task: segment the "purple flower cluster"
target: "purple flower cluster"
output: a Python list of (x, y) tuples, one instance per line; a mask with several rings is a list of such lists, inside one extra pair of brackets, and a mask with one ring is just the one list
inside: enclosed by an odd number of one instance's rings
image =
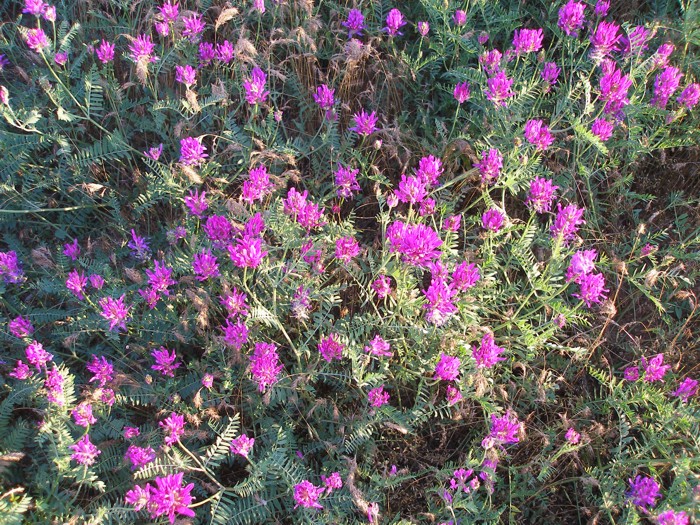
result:
[(348, 14), (346, 21), (341, 24), (348, 29), (348, 37), (351, 38), (354, 36), (362, 36), (362, 30), (366, 28), (364, 23), (365, 19), (361, 11), (357, 9), (351, 9)]
[(492, 368), (497, 362), (506, 360), (506, 358), (500, 355), (506, 350), (496, 345), (492, 334), (487, 332), (482, 338), (480, 346), (472, 349), (472, 355), (476, 363), (477, 368)]
[(587, 307), (591, 308), (594, 303), (599, 303), (606, 299), (608, 290), (604, 288), (605, 284), (604, 276), (600, 273), (593, 273), (595, 270), (595, 259), (598, 253), (594, 250), (582, 250), (576, 252), (572, 257), (567, 272), (566, 278), (567, 282), (572, 281), (579, 285), (580, 291), (571, 295), (584, 301)]
[(426, 320), (430, 323), (436, 326), (442, 326), (459, 310), (453, 302), (454, 297), (457, 295), (458, 291), (454, 289), (440, 276), (433, 275), (431, 283), (428, 289), (423, 292), (426, 299), (426, 303), (423, 307), (426, 311)]
[(246, 202), (251, 205), (256, 201), (262, 201), (274, 188), (274, 184), (271, 183), (269, 174), (265, 165), (260, 164), (254, 168), (251, 168), (248, 174), (248, 179), (243, 183), (242, 192), (242, 199)]
[(620, 26), (612, 22), (601, 21), (598, 25), (594, 33), (590, 36), (590, 40), (593, 47), (592, 52), (592, 56), (598, 59), (602, 58), (614, 51), (617, 51), (617, 45), (621, 37), (619, 33)]
[(308, 194), (307, 190), (300, 194), (295, 188), (290, 188), (287, 195), (287, 198), (283, 200), (284, 213), (293, 218), (303, 227), (308, 231), (321, 227), (327, 223), (323, 218), (324, 209), (319, 207), (318, 205), (307, 200)]
[(81, 439), (69, 448), (74, 451), (70, 458), (85, 466), (90, 466), (94, 464), (97, 458), (102, 452), (91, 442), (88, 434), (85, 434)]
[(198, 166), (203, 163), (208, 156), (206, 152), (206, 147), (202, 145), (198, 139), (193, 137), (188, 137), (180, 140), (181, 149), (180, 162), (186, 166)]
[(269, 343), (259, 342), (255, 344), (254, 354), (250, 357), (250, 364), (251, 374), (258, 384), (258, 388), (260, 392), (264, 392), (267, 386), (277, 383), (279, 374), (284, 366), (280, 363), (276, 345)]
[(552, 202), (554, 200), (556, 191), (558, 186), (553, 185), (552, 181), (537, 176), (531, 181), (528, 194), (526, 201), (526, 205), (534, 211), (538, 213), (548, 212), (551, 208)]
[(399, 30), (408, 23), (405, 20), (403, 15), (399, 9), (393, 8), (395, 9), (391, 9), (386, 18), (386, 25), (384, 29), (390, 36), (403, 35), (403, 33)]
[(440, 380), (451, 381), (456, 380), (460, 373), (461, 362), (459, 358), (448, 355), (444, 353), (441, 353), (439, 362), (437, 364), (435, 370), (435, 378)]
[(554, 141), (549, 129), (542, 120), (528, 120), (525, 126), (524, 135), (527, 141), (536, 146), (537, 151), (545, 151)]
[(230, 451), (235, 454), (242, 456), (247, 459), (248, 459), (250, 452), (251, 452), (255, 442), (255, 438), (250, 438), (245, 434), (243, 434), (238, 437), (232, 440), (230, 446)]
[(336, 192), (339, 197), (348, 198), (353, 198), (353, 192), (360, 191), (361, 189), (357, 180), (357, 174), (359, 173), (359, 169), (352, 169), (343, 165), (338, 163), (337, 169), (334, 174), (335, 178)]
[(318, 502), (319, 497), (325, 492), (325, 487), (317, 487), (307, 480), (303, 480), (302, 482), (294, 486), (294, 493), (295, 507), (314, 508), (322, 509), (323, 507)]
[(384, 391), (384, 385), (371, 389), (368, 393), (368, 399), (370, 406), (377, 408), (389, 403), (390, 398), (389, 393)]
[(683, 75), (678, 68), (669, 66), (667, 67), (655, 77), (654, 86), (654, 95), (650, 103), (662, 109), (665, 108), (670, 98), (676, 91), (680, 85), (680, 81)]
[(246, 101), (251, 105), (255, 105), (266, 102), (269, 91), (265, 90), (266, 85), (267, 75), (257, 66), (253, 68), (251, 75), (251, 79), (244, 81), (243, 86), (246, 93)]
[(492, 448), (496, 446), (502, 447), (504, 445), (518, 443), (519, 439), (518, 435), (520, 430), (520, 423), (516, 415), (509, 411), (504, 415), (499, 417), (494, 414), (491, 415), (491, 429), (489, 435), (485, 437), (482, 443), (482, 447), (486, 449)]
[(574, 204), (569, 204), (562, 208), (561, 203), (557, 203), (558, 210), (557, 215), (550, 229), (553, 237), (561, 237), (565, 244), (574, 239), (578, 231), (578, 226), (586, 222), (583, 220), (584, 208), (579, 208)]
[(496, 233), (501, 229), (503, 225), (505, 220), (505, 216), (502, 211), (495, 207), (491, 207), (483, 213), (482, 218), (482, 227), (487, 230)]
[(334, 359), (341, 360), (343, 351), (345, 349), (345, 345), (338, 340), (337, 334), (333, 333), (328, 336), (323, 338), (318, 344), (317, 347), (322, 357), (325, 361), (330, 362)]
[(503, 157), (499, 150), (495, 148), (491, 148), (487, 151), (483, 151), (481, 157), (481, 161), (475, 164), (474, 167), (478, 168), (481, 176), (482, 183), (487, 184), (494, 184), (497, 180), (503, 166)]
[(659, 484), (652, 478), (639, 475), (633, 480), (629, 478), (630, 488), (628, 495), (629, 498), (633, 504), (641, 507), (646, 510), (649, 507), (654, 507), (656, 504), (656, 500), (661, 497)]
[(513, 42), (513, 46), (514, 50), (517, 55), (528, 53), (537, 53), (542, 47), (543, 33), (543, 29), (520, 29), (515, 31)]
[(11, 251), (7, 252), (0, 252), (0, 274), (3, 278), (4, 282), (16, 284), (21, 283), (24, 279), (24, 273), (21, 267), (19, 260), (15, 251)]
[(559, 9), (558, 16), (558, 25), (561, 30), (569, 36), (578, 36), (578, 32), (583, 26), (585, 19), (584, 13), (586, 5), (580, 2), (573, 0), (569, 0), (564, 6)]
[(314, 100), (325, 113), (325, 118), (332, 121), (334, 118), (333, 108), (335, 101), (334, 96), (335, 90), (330, 88), (325, 84), (320, 85), (322, 86), (317, 87), (316, 91), (313, 95)]
[(155, 519), (161, 516), (167, 516), (171, 524), (175, 523), (177, 514), (191, 518), (195, 517), (195, 512), (188, 507), (194, 501), (191, 492), (194, 487), (193, 482), (183, 487), (183, 472), (175, 474), (169, 474), (163, 477), (155, 476), (155, 487), (148, 483), (143, 488), (137, 485), (125, 494), (125, 502), (133, 506), (135, 511), (146, 509), (150, 514), (151, 519)]
[(177, 361), (177, 357), (174, 350), (170, 350), (163, 346), (158, 349), (152, 349), (151, 354), (155, 362), (155, 364), (151, 366), (151, 369), (158, 371), (163, 375), (169, 377), (174, 377), (174, 371), (180, 367), (181, 363)]
[(365, 136), (369, 136), (377, 130), (376, 124), (379, 120), (374, 111), (368, 114), (364, 109), (353, 115), (354, 122), (354, 126), (348, 129), (355, 132), (359, 135)]
[(442, 245), (442, 241), (439, 236), (431, 227), (421, 224), (410, 224), (399, 221), (396, 221), (387, 228), (386, 235), (390, 245), (390, 251), (400, 253), (404, 263), (414, 266), (425, 266), (430, 262), (440, 257), (441, 253), (439, 249)]
[(504, 107), (507, 106), (507, 99), (516, 95), (512, 90), (513, 79), (508, 78), (504, 71), (499, 71), (493, 76), (487, 79), (487, 87), (485, 91), (486, 97), (497, 106), (499, 105)]
[(166, 437), (164, 441), (167, 446), (172, 446), (177, 442), (184, 432), (184, 416), (178, 414), (173, 412), (167, 418), (159, 422), (159, 426), (167, 433)]

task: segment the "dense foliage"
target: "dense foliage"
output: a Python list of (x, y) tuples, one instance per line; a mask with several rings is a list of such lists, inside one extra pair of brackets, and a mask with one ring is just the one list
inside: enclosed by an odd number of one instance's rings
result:
[(407, 523), (690, 523), (700, 519), (700, 438), (696, 285), (700, 232), (697, 193), (643, 167), (699, 140), (700, 8), (696, 2), (654, 3), (648, 12), (629, 13), (609, 2), (512, 2), (255, 0), (251, 2), (25, 2), (4, 1), (0, 13), (0, 339), (0, 523)]

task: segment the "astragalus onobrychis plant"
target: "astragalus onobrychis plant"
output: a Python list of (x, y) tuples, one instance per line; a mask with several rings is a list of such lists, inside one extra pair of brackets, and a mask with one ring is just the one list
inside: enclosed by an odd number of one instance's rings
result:
[(699, 518), (700, 463), (695, 282), (699, 244), (696, 196), (661, 192), (659, 198), (634, 188), (636, 171), (649, 154), (698, 142), (698, 5), (686, 1), (636, 21), (610, 2), (412, 2), (279, 0), (176, 2), (26, 2), (3, 3), (0, 33), (0, 231), (0, 338), (0, 521), (4, 523), (424, 523), (690, 523)]

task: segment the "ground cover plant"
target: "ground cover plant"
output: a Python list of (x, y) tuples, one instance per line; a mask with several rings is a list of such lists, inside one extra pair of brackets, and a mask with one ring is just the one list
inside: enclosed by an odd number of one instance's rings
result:
[(651, 3), (640, 9), (608, 2), (338, 1), (283, 0), (167, 2), (109, 0), (53, 3), (4, 1), (0, 41), (0, 523), (193, 523), (232, 524), (289, 523), (696, 523), (700, 518), (700, 436), (697, 278), (700, 243), (696, 149), (699, 137), (700, 6), (694, 1)]

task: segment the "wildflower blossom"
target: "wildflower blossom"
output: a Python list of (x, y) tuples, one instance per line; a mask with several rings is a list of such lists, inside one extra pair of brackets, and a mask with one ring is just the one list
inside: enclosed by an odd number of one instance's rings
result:
[(148, 149), (148, 151), (144, 152), (144, 155), (151, 159), (155, 161), (158, 161), (162, 153), (163, 149), (163, 144), (161, 143), (157, 146), (155, 146)]
[(610, 7), (610, 0), (597, 0), (594, 10), (594, 14), (598, 17), (602, 18), (606, 16)]
[(269, 252), (263, 250), (263, 243), (262, 239), (248, 236), (243, 236), (236, 241), (236, 245), (229, 245), (227, 248), (231, 259), (235, 266), (242, 268), (257, 268), (268, 253)]
[(387, 228), (386, 235), (390, 245), (390, 251), (400, 253), (404, 263), (414, 266), (424, 266), (429, 262), (439, 257), (441, 253), (439, 249), (442, 244), (442, 242), (438, 235), (431, 227), (421, 224), (408, 224), (400, 221), (396, 221)]
[(536, 146), (537, 151), (544, 151), (555, 141), (551, 134), (548, 127), (540, 120), (533, 119), (528, 121), (525, 126), (524, 134), (527, 141)]
[(506, 358), (500, 355), (506, 350), (500, 347), (495, 344), (493, 335), (490, 333), (486, 333), (482, 338), (480, 346), (472, 349), (472, 355), (476, 363), (477, 368), (492, 368), (497, 362), (506, 360)]
[(675, 47), (672, 43), (668, 42), (667, 43), (661, 44), (656, 51), (653, 56), (653, 68), (664, 68), (668, 66), (668, 59), (675, 49)]
[(253, 377), (257, 382), (259, 391), (264, 392), (267, 386), (277, 383), (279, 374), (283, 367), (279, 360), (279, 356), (277, 352), (277, 348), (274, 344), (259, 342), (255, 344), (254, 354), (250, 357), (251, 367), (251, 373)]
[(671, 367), (670, 365), (663, 365), (663, 360), (664, 356), (661, 352), (649, 360), (642, 358), (642, 366), (645, 372), (644, 381), (649, 382), (663, 381), (663, 377)]
[(390, 36), (403, 35), (403, 33), (399, 31), (406, 23), (402, 13), (398, 9), (394, 8), (395, 9), (391, 9), (386, 18), (386, 25), (384, 29)]
[(245, 316), (248, 314), (247, 295), (234, 287), (232, 290), (219, 297), (221, 304), (226, 308), (228, 316), (234, 320), (239, 315)]
[(467, 16), (466, 12), (464, 10), (458, 9), (457, 9), (453, 15), (453, 22), (454, 22), (456, 26), (462, 26), (466, 24)]
[(256, 201), (262, 201), (267, 194), (274, 190), (274, 184), (271, 183), (269, 174), (265, 165), (261, 165), (251, 168), (248, 174), (248, 179), (243, 183), (242, 192), (242, 199), (246, 202), (251, 205)]
[(114, 60), (115, 45), (110, 43), (103, 39), (98, 47), (95, 51), (98, 60), (104, 64), (106, 64)]
[(639, 475), (633, 480), (629, 478), (630, 488), (628, 496), (632, 503), (647, 510), (647, 507), (654, 507), (656, 504), (656, 500), (661, 497), (660, 492), (660, 487), (656, 481), (652, 478)]
[(10, 321), (8, 324), (8, 329), (13, 336), (19, 338), (27, 337), (33, 334), (34, 328), (30, 320), (22, 316), (18, 316)]
[(516, 54), (518, 55), (526, 53), (537, 52), (542, 48), (543, 33), (543, 29), (520, 29), (515, 31), (513, 42), (513, 46)]
[(367, 114), (364, 109), (353, 115), (354, 122), (354, 126), (349, 130), (354, 131), (358, 134), (364, 136), (369, 136), (377, 130), (376, 126), (378, 119), (374, 111), (369, 114)]
[(25, 5), (22, 13), (26, 14), (30, 14), (38, 17), (42, 16), (44, 12), (48, 5), (43, 2), (43, 0), (25, 0)]
[(498, 232), (504, 224), (505, 216), (498, 208), (492, 207), (484, 212), (482, 216), (482, 226), (483, 228), (493, 232)]
[(163, 17), (166, 22), (171, 22), (173, 23), (177, 21), (179, 14), (179, 5), (177, 1), (173, 3), (166, 0), (163, 5), (158, 7), (159, 12)]
[(150, 501), (150, 490), (152, 487), (147, 483), (144, 489), (139, 486), (135, 486), (125, 494), (125, 502), (134, 507), (135, 512), (147, 507)]
[(348, 37), (350, 38), (354, 36), (362, 36), (362, 30), (365, 29), (364, 16), (360, 10), (356, 9), (351, 9), (348, 14), (347, 20), (341, 24), (348, 29)]
[(39, 370), (47, 365), (48, 362), (52, 361), (53, 355), (45, 350), (42, 344), (37, 341), (33, 341), (25, 348), (25, 354), (28, 362)]
[(419, 165), (416, 171), (416, 176), (427, 185), (433, 186), (438, 184), (439, 176), (444, 172), (441, 159), (433, 156), (432, 154), (426, 157), (422, 157), (419, 161)]
[(391, 291), (390, 278), (385, 275), (380, 275), (372, 284), (372, 288), (380, 299), (383, 299), (388, 296)]
[(681, 382), (676, 390), (672, 392), (673, 396), (681, 398), (682, 401), (686, 403), (689, 401), (690, 397), (697, 395), (698, 391), (698, 381), (688, 377)]
[(129, 309), (124, 302), (125, 295), (120, 296), (117, 300), (110, 297), (106, 297), (100, 300), (98, 304), (102, 309), (101, 316), (110, 322), (109, 330), (113, 330), (119, 328), (126, 331), (126, 321), (129, 315)]
[(216, 53), (214, 45), (210, 42), (201, 42), (198, 47), (198, 53), (199, 57), (200, 65), (204, 65), (208, 64), (216, 57)]
[(304, 320), (308, 319), (311, 308), (311, 299), (309, 293), (309, 289), (301, 285), (300, 285), (295, 292), (291, 301), (290, 308), (293, 316), (297, 319)]
[(241, 319), (234, 324), (231, 324), (230, 318), (226, 320), (226, 325), (221, 328), (224, 334), (223, 340), (225, 344), (239, 350), (247, 343), (249, 330)]
[(482, 183), (487, 184), (491, 184), (495, 183), (499, 176), (503, 165), (503, 157), (499, 150), (495, 148), (491, 148), (488, 150), (481, 153), (481, 161), (475, 164), (474, 167), (478, 168), (481, 176)]
[(154, 461), (156, 457), (155, 451), (150, 447), (139, 447), (134, 445), (130, 445), (127, 450), (124, 457), (131, 465), (131, 471), (136, 470)]
[(357, 241), (351, 236), (347, 236), (336, 240), (336, 244), (335, 257), (344, 263), (348, 264), (352, 258), (356, 257), (360, 252), (360, 247)]
[(216, 256), (212, 255), (211, 250), (207, 249), (194, 255), (193, 265), (193, 270), (197, 279), (202, 281), (219, 276), (219, 269)]
[(223, 63), (228, 64), (234, 59), (235, 55), (235, 49), (229, 40), (225, 40), (216, 44), (215, 51), (215, 55), (216, 59)]
[(384, 391), (384, 387), (380, 386), (372, 389), (368, 393), (368, 400), (371, 406), (377, 408), (389, 403), (389, 393)]
[(607, 298), (607, 293), (609, 290), (604, 288), (605, 283), (604, 276), (600, 273), (596, 274), (588, 274), (579, 277), (578, 282), (581, 292), (572, 294), (575, 297), (583, 300), (587, 307), (591, 308), (592, 304), (601, 302)]
[(470, 87), (468, 82), (457, 83), (452, 94), (459, 104), (466, 102), (470, 97)]
[(92, 424), (96, 423), (97, 420), (94, 416), (92, 412), (92, 405), (86, 402), (82, 402), (74, 408), (71, 412), (71, 414), (75, 423), (80, 426), (87, 427)]
[(261, 14), (264, 14), (266, 10), (264, 0), (253, 0), (253, 8)]
[(139, 289), (138, 292), (150, 309), (154, 309), (159, 301), (160, 300), (160, 296), (156, 290), (152, 288), (145, 289)]
[(566, 279), (567, 282), (573, 281), (578, 283), (582, 277), (591, 273), (595, 270), (595, 260), (597, 256), (597, 250), (578, 250), (572, 257), (569, 266), (567, 270)]
[(47, 21), (52, 23), (56, 21), (57, 15), (56, 11), (56, 7), (51, 5), (46, 5), (46, 6), (42, 14), (43, 18)]
[(577, 445), (580, 441), (581, 435), (572, 427), (567, 430), (565, 437), (566, 441), (573, 445)]
[(317, 87), (316, 91), (313, 95), (314, 100), (321, 109), (325, 111), (325, 118), (329, 120), (333, 119), (333, 114), (332, 110), (335, 102), (334, 96), (335, 90), (330, 88), (325, 84), (320, 85), (322, 86)]
[(46, 377), (44, 381), (44, 387), (47, 392), (47, 400), (51, 403), (57, 404), (58, 406), (62, 406), (65, 404), (64, 389), (63, 390), (64, 382), (64, 377), (57, 368), (55, 368), (46, 370)]
[(205, 28), (205, 24), (200, 14), (193, 14), (189, 17), (183, 17), (183, 25), (182, 36), (188, 38), (192, 42), (197, 42)]
[(178, 65), (175, 67), (176, 71), (176, 81), (183, 84), (188, 88), (193, 85), (196, 81), (196, 70), (192, 66), (188, 65), (182, 66)]
[(169, 474), (164, 477), (155, 477), (156, 487), (149, 487), (150, 494), (147, 506), (153, 516), (156, 517), (167, 515), (171, 524), (175, 524), (176, 514), (191, 517), (195, 517), (195, 512), (187, 507), (192, 503), (193, 499), (190, 493), (194, 487), (193, 482), (183, 487), (183, 473)]
[[(0, 104), (4, 105), (9, 106), (9, 93), (8, 89), (4, 86), (0, 86)], [(0, 62), (0, 73), (2, 70), (2, 65)], [(1, 55), (0, 55), (1, 58), (3, 56)]]
[(324, 507), (318, 503), (318, 499), (326, 490), (322, 487), (317, 487), (307, 480), (305, 480), (294, 486), (294, 492), (295, 508), (300, 506), (306, 508), (316, 508), (320, 509)]
[(318, 343), (317, 347), (322, 357), (325, 361), (330, 362), (334, 359), (342, 360), (342, 353), (345, 347), (345, 345), (339, 342), (337, 338), (337, 334), (333, 333), (324, 338)]
[(659, 525), (690, 525), (689, 516), (683, 511), (675, 512), (674, 510), (670, 509), (665, 511), (658, 514), (656, 518), (656, 523)]
[(202, 145), (198, 139), (193, 137), (187, 137), (180, 140), (181, 151), (180, 160), (181, 163), (187, 166), (198, 166), (203, 163), (208, 156), (206, 152), (206, 147)]
[(238, 437), (232, 440), (230, 446), (230, 451), (235, 454), (242, 456), (247, 459), (248, 459), (250, 452), (251, 452), (255, 442), (255, 438), (250, 438), (245, 434), (243, 434)]
[(633, 382), (638, 380), (640, 376), (639, 366), (630, 366), (625, 369), (623, 373), (625, 380)]
[(456, 266), (452, 274), (452, 288), (459, 292), (464, 291), (474, 286), (479, 280), (481, 278), (479, 268), (474, 264), (465, 261)]
[(265, 102), (269, 93), (265, 88), (267, 76), (259, 67), (254, 67), (251, 73), (251, 78), (243, 83), (246, 94), (246, 100), (251, 105), (256, 105)]
[(601, 21), (590, 38), (591, 43), (593, 46), (592, 54), (596, 57), (601, 58), (612, 52), (617, 50), (617, 44), (620, 38), (619, 27), (616, 23)]
[(429, 32), (430, 27), (428, 22), (426, 21), (421, 21), (417, 22), (416, 27), (418, 32), (422, 37), (426, 37)]
[(446, 393), (447, 404), (451, 406), (463, 399), (463, 396), (460, 390), (451, 385), (448, 385)]
[(356, 177), (359, 172), (359, 169), (352, 169), (339, 163), (335, 175), (335, 184), (337, 188), (336, 191), (338, 196), (346, 198), (352, 198), (353, 192), (362, 190), (361, 189)]
[(72, 243), (67, 243), (63, 245), (63, 254), (74, 262), (77, 259), (81, 251), (79, 244), (77, 239), (74, 239)]
[(158, 349), (152, 349), (151, 354), (155, 361), (155, 364), (150, 367), (154, 370), (160, 371), (163, 376), (174, 377), (174, 371), (180, 367), (181, 363), (176, 361), (177, 357), (174, 350), (170, 350), (163, 346)]
[(610, 122), (603, 118), (599, 118), (594, 121), (591, 127), (591, 132), (596, 136), (603, 142), (609, 140), (612, 135), (614, 128), (614, 124)]
[(233, 228), (230, 222), (226, 217), (218, 215), (212, 215), (207, 220), (203, 227), (206, 234), (210, 241), (214, 243), (215, 247), (221, 246), (225, 242), (229, 241), (232, 236)]
[(459, 375), (461, 363), (459, 358), (450, 356), (441, 352), (440, 359), (435, 368), (435, 378), (438, 379), (448, 381), (456, 380)]
[(545, 81), (549, 83), (550, 87), (555, 85), (560, 74), (560, 70), (555, 62), (546, 62), (543, 67), (541, 74), (541, 78)]
[(550, 230), (553, 237), (561, 237), (566, 244), (575, 237), (578, 231), (578, 226), (585, 223), (582, 217), (585, 210), (572, 203), (563, 208), (559, 202), (557, 215), (554, 222), (551, 226)]
[(140, 35), (132, 41), (129, 47), (130, 57), (135, 63), (144, 62), (153, 62), (158, 59), (153, 54), (156, 45), (151, 41), (151, 36), (146, 34)]
[(94, 464), (97, 458), (102, 452), (93, 444), (91, 443), (88, 433), (86, 435), (72, 446), (68, 447), (74, 451), (70, 458), (75, 460), (79, 463), (86, 466), (90, 466)]
[(519, 441), (518, 433), (520, 429), (520, 423), (516, 415), (509, 411), (503, 416), (499, 417), (494, 414), (491, 415), (491, 429), (489, 434), (482, 442), (482, 447), (486, 449), (502, 445), (518, 443)]
[(321, 479), (326, 487), (326, 492), (329, 493), (335, 490), (342, 488), (343, 482), (339, 472), (334, 472), (328, 477), (321, 475)]
[(482, 66), (487, 74), (488, 75), (494, 75), (500, 71), (500, 63), (502, 58), (502, 54), (498, 49), (494, 49), (479, 56), (479, 62)]
[(637, 26), (629, 32), (628, 36), (621, 36), (619, 42), (621, 46), (621, 50), (624, 55), (634, 54), (639, 55), (648, 48), (647, 42), (651, 36), (644, 26)]
[(386, 341), (380, 336), (376, 335), (369, 343), (368, 345), (364, 347), (364, 351), (372, 355), (379, 357), (392, 357), (393, 354), (390, 349), (390, 344)]
[(667, 67), (655, 77), (654, 86), (654, 93), (651, 104), (663, 109), (667, 104), (669, 99), (678, 88), (683, 75), (678, 68), (669, 66)]
[(184, 432), (184, 416), (178, 414), (173, 412), (167, 418), (159, 422), (159, 427), (163, 428), (167, 434), (164, 441), (166, 445), (171, 446), (177, 442)]
[(26, 37), (26, 43), (28, 47), (37, 53), (40, 53), (42, 50), (50, 45), (48, 38), (45, 32), (40, 28), (35, 28), (28, 30)]
[(487, 99), (494, 103), (497, 107), (498, 105), (506, 107), (507, 103), (507, 99), (512, 97), (515, 95), (511, 88), (514, 79), (509, 79), (504, 71), (498, 71), (495, 75), (487, 80), (487, 88), (485, 92)]
[(543, 213), (550, 210), (552, 202), (555, 197), (555, 193), (559, 186), (554, 186), (551, 180), (545, 179), (540, 177), (536, 177), (531, 181), (528, 195), (526, 201), (526, 205), (538, 213)]
[(677, 102), (685, 107), (690, 110), (700, 101), (700, 84), (696, 83), (692, 83), (685, 88), (677, 99)]
[(184, 202), (188, 209), (191, 214), (199, 218), (202, 218), (202, 214), (208, 209), (208, 203), (206, 197), (206, 192), (202, 192), (201, 194), (196, 190), (194, 191), (190, 191), (189, 195), (184, 198)]
[(452, 215), (447, 217), (443, 220), (442, 227), (443, 231), (455, 232), (459, 231), (461, 223), (461, 215)]
[(18, 360), (16, 364), (14, 369), (8, 374), (9, 376), (22, 381), (28, 379), (32, 374), (28, 365), (22, 362), (22, 360)]
[(54, 61), (57, 65), (62, 66), (63, 66), (67, 63), (68, 59), (68, 53), (66, 52), (57, 52), (54, 56)]
[(213, 374), (207, 373), (202, 376), (201, 382), (202, 386), (210, 390), (213, 386), (214, 378)]
[(97, 382), (101, 388), (103, 387), (109, 382), (113, 380), (114, 368), (112, 363), (103, 356), (98, 356), (94, 354), (91, 357), (91, 361), (86, 365), (86, 369), (93, 374), (89, 382)]
[(585, 21), (584, 13), (586, 5), (580, 2), (576, 2), (575, 0), (569, 0), (564, 6), (559, 9), (558, 27), (569, 36), (578, 36), (578, 31), (583, 27), (584, 19)]
[(433, 277), (429, 288), (423, 292), (426, 298), (426, 304), (422, 307), (426, 310), (426, 320), (436, 326), (441, 326), (447, 322), (458, 310), (458, 309), (452, 301), (457, 291), (441, 278), (437, 278)]
[(11, 251), (7, 252), (0, 252), (0, 276), (3, 276), (3, 280), (7, 283), (11, 283), (16, 284), (22, 282), (24, 279), (24, 273), (21, 267), (19, 260), (15, 251)]
[(144, 270), (148, 278), (149, 284), (153, 290), (169, 297), (169, 286), (175, 285), (176, 281), (171, 278), (173, 269), (166, 266), (164, 262), (160, 261), (154, 261), (154, 270)]
[(136, 427), (125, 426), (123, 430), (123, 435), (125, 439), (132, 439), (140, 435), (140, 428)]
[(151, 253), (146, 238), (136, 234), (134, 229), (132, 229), (131, 232), (132, 239), (126, 244), (132, 251), (132, 256), (139, 260), (143, 261), (149, 258)]
[(396, 196), (401, 202), (413, 204), (422, 202), (427, 195), (427, 191), (425, 187), (426, 181), (418, 176), (407, 176), (402, 173), (401, 180), (395, 193)]

